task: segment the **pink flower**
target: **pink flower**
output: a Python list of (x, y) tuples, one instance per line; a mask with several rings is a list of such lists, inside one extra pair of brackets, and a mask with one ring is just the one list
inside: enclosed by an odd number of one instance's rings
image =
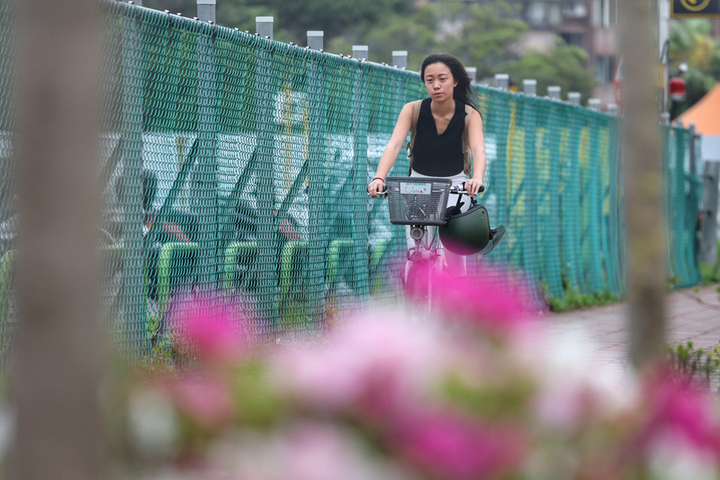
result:
[(213, 298), (203, 299), (194, 298), (189, 295), (177, 300), (174, 304), (170, 317), (173, 323), (173, 329), (181, 343), (194, 349), (201, 358), (220, 363), (228, 363), (238, 360), (241, 356), (246, 345), (246, 340), (241, 329), (244, 319), (239, 319), (230, 305), (224, 304), (221, 300)]
[(533, 311), (533, 301), (530, 294), (531, 288), (528, 284), (512, 279), (509, 273), (497, 269), (483, 268), (477, 276), (453, 277), (448, 274), (434, 275), (433, 280), (433, 298), (438, 311), (449, 321), (478, 327), (489, 333), (502, 334), (512, 334), (530, 325), (530, 321)]
[(206, 375), (194, 375), (188, 374), (178, 380), (168, 383), (166, 387), (178, 408), (185, 413), (203, 429), (214, 429), (222, 426), (233, 419), (233, 408), (232, 395), (227, 383), (219, 379)]
[(707, 394), (687, 382), (669, 375), (663, 375), (660, 379), (653, 382), (648, 390), (650, 409), (650, 416), (644, 439), (647, 443), (655, 436), (671, 431), (677, 436), (681, 436), (692, 445), (699, 449), (713, 452), (716, 458), (720, 460), (720, 419), (717, 411), (712, 401)]
[(298, 397), (313, 408), (324, 409), (331, 411), (360, 409), (364, 414), (384, 417), (407, 402), (417, 402), (438, 378), (445, 358), (446, 347), (430, 325), (412, 324), (397, 319), (398, 312), (385, 312), (373, 318), (352, 321), (338, 329), (325, 345), (282, 352), (273, 362), (271, 375), (278, 388)]
[(471, 480), (497, 478), (519, 469), (522, 463), (524, 447), (522, 439), (518, 431), (509, 427), (493, 427), (481, 426), (471, 420), (441, 413), (432, 413), (409, 419), (395, 440), (399, 451), (412, 465), (436, 479)]

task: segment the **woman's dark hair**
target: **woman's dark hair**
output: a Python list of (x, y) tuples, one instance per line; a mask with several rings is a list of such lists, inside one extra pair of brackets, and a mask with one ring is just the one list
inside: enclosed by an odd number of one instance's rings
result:
[(449, 68), (453, 77), (458, 83), (454, 90), (453, 97), (472, 107), (479, 112), (477, 94), (471, 86), (472, 79), (459, 59), (454, 56), (447, 53), (435, 53), (426, 57), (422, 64), (420, 74), (424, 84), (424, 74), (427, 66), (437, 63), (443, 63)]

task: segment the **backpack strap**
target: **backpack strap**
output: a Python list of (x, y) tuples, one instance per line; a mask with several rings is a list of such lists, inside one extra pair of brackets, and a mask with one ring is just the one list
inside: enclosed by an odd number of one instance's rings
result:
[[(466, 114), (465, 119), (464, 128), (462, 136), (462, 146), (464, 165), (464, 173), (468, 176), (470, 176), (472, 169), (472, 155), (470, 150), (468, 133), (470, 120), (473, 109), (471, 106), (466, 104), (465, 109)], [(417, 131), (417, 125), (420, 113), (422, 100), (413, 101), (413, 114), (410, 133), (411, 136), (406, 148), (406, 153), (409, 159), (410, 168), (409, 175), (412, 173), (413, 150)]]
[(410, 140), (406, 148), (406, 153), (409, 159), (410, 169), (409, 176), (412, 172), (412, 168), (413, 152), (414, 144), (416, 136), (417, 129), (417, 125), (420, 113), (422, 100), (418, 100), (413, 103), (413, 114), (410, 133), (411, 135)]
[(462, 146), (464, 165), (464, 172), (469, 178), (472, 170), (472, 153), (470, 149), (469, 142), (469, 133), (468, 135), (470, 119), (473, 109), (470, 105), (466, 104), (465, 107), (465, 114), (466, 112), (464, 128), (462, 136)]

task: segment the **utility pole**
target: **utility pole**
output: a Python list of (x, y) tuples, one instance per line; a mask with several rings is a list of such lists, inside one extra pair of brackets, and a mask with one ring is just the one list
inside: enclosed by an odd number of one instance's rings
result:
[(669, 49), (670, 45), (669, 34), (670, 6), (670, 0), (658, 0), (658, 52), (659, 70), (658, 74), (661, 78), (662, 87), (660, 103), (660, 112), (666, 112), (668, 108), (668, 91), (669, 69)]
[(625, 189), (627, 264), (626, 286), (628, 302), (627, 318), (630, 334), (630, 355), (633, 365), (639, 369), (663, 358), (665, 351), (665, 327), (666, 323), (665, 292), (667, 286), (666, 273), (666, 238), (663, 206), (661, 156), (656, 89), (657, 75), (657, 38), (652, 34), (658, 13), (655, 9), (658, 4), (645, 1), (626, 0), (619, 2), (620, 37), (623, 56), (623, 97), (624, 103), (623, 140), (625, 163)]

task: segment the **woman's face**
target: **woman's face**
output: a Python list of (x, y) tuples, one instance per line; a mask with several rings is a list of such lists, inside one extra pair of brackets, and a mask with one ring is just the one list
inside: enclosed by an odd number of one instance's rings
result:
[(441, 62), (427, 65), (424, 74), (424, 80), (428, 93), (434, 101), (444, 101), (453, 98), (453, 92), (454, 88), (458, 83), (454, 78), (448, 66)]

